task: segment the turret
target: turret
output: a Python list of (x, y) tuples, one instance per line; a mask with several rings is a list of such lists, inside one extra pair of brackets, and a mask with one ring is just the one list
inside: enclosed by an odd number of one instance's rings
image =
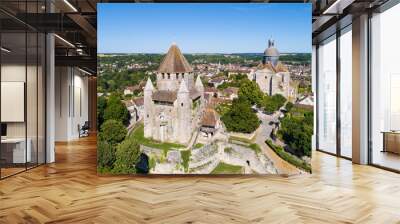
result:
[(204, 86), (201, 80), (200, 75), (198, 75), (196, 79), (195, 86), (196, 90), (200, 92), (201, 102), (202, 106), (204, 102)]
[(200, 75), (198, 75), (196, 79), (195, 86), (195, 88), (199, 91), (204, 92), (204, 86), (201, 80)]
[(149, 77), (148, 79), (144, 89), (144, 112), (145, 110), (144, 119), (144, 136), (147, 137), (152, 137), (153, 121), (154, 118), (153, 113), (153, 102), (152, 98), (154, 87)]
[(185, 80), (182, 80), (180, 84), (177, 94), (177, 141), (184, 144), (188, 142), (190, 139), (191, 133), (190, 128), (192, 124), (191, 125), (192, 107), (192, 102), (190, 98), (189, 91), (186, 84)]

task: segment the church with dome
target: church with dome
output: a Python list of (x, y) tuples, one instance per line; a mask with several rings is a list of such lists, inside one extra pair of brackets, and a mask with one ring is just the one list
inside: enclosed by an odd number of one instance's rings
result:
[(172, 44), (167, 53), (161, 62), (156, 74), (156, 87), (152, 82), (149, 78), (144, 89), (144, 136), (162, 142), (174, 142), (186, 144), (190, 141), (192, 134), (197, 127), (204, 107), (204, 87), (199, 75), (194, 82), (194, 74), (191, 66), (181, 52), (176, 44)]
[(267, 94), (271, 96), (277, 94), (281, 94), (290, 101), (295, 101), (297, 94), (297, 87), (296, 83), (291, 80), (290, 74), (286, 66), (279, 61), (280, 54), (278, 50), (275, 46), (275, 41), (270, 39), (268, 42), (268, 48), (264, 52), (262, 62), (258, 65), (256, 69), (251, 75), (253, 79), (259, 86), (262, 91)]

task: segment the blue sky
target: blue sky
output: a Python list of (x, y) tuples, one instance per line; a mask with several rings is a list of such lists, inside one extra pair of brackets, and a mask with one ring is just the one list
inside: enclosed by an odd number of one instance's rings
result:
[(98, 7), (98, 53), (165, 53), (173, 42), (176, 42), (184, 53), (252, 53), (263, 52), (267, 45), (268, 39), (272, 37), (275, 41), (276, 47), (282, 52), (311, 52), (311, 4), (282, 4), (248, 3), (240, 4), (236, 3), (208, 4), (165, 4), (147, 3), (143, 4), (121, 3), (100, 3)]

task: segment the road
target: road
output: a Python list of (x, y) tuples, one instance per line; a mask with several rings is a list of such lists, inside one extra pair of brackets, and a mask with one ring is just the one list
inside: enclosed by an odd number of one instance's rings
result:
[(255, 140), (257, 144), (261, 147), (265, 155), (272, 160), (275, 166), (279, 173), (280, 174), (288, 174), (290, 175), (302, 173), (299, 169), (279, 157), (265, 142), (266, 139), (270, 138), (270, 135), (273, 128), (273, 126), (269, 125), (269, 122), (272, 121), (276, 122), (277, 121), (279, 117), (281, 112), (277, 112), (272, 115), (267, 115), (263, 113), (259, 112), (258, 111), (257, 115), (262, 122), (259, 129)]

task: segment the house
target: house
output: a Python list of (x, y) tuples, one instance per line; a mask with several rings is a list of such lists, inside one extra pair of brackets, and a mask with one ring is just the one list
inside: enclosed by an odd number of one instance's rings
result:
[(238, 96), (239, 88), (237, 87), (227, 87), (227, 88), (218, 92), (218, 97), (224, 99), (228, 100), (232, 100), (236, 98), (238, 98)]
[(224, 76), (216, 76), (218, 77), (214, 77), (209, 80), (209, 83), (215, 87), (216, 88), (220, 85), (227, 81), (227, 78)]
[(141, 90), (140, 86), (139, 85), (135, 85), (133, 86), (127, 86), (124, 90), (124, 95), (134, 95), (134, 93)]
[(201, 123), (200, 130), (202, 133), (204, 137), (210, 138), (215, 135), (215, 134), (219, 127), (219, 124), (216, 112), (215, 111), (215, 110), (209, 107), (210, 108), (206, 108), (201, 119)]

